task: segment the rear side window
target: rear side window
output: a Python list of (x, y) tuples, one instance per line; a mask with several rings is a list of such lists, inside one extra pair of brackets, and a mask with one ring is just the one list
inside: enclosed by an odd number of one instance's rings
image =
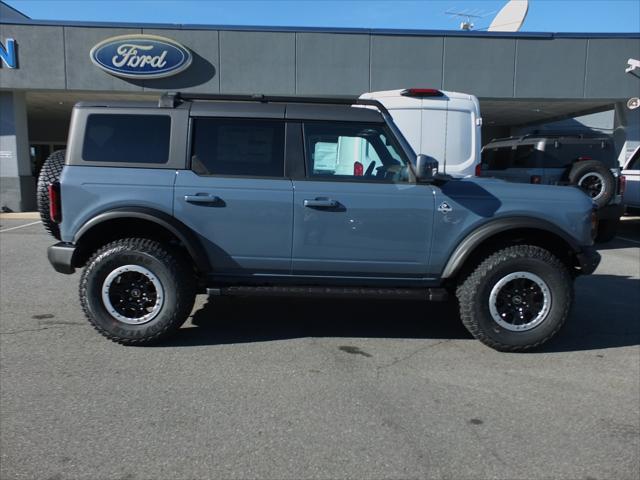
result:
[(82, 154), (83, 160), (94, 162), (137, 163), (158, 164), (166, 164), (169, 157), (169, 148), (171, 120), (168, 115), (136, 115), (114, 114), (92, 114), (88, 116)]
[(511, 168), (535, 168), (539, 167), (539, 151), (535, 149), (533, 145), (520, 145), (515, 148), (510, 147), (485, 148), (482, 153), (482, 163), (485, 169), (492, 170), (505, 170)]
[(492, 170), (504, 170), (510, 168), (512, 155), (512, 147), (500, 147), (496, 148), (486, 148), (482, 153), (482, 163), (485, 169)]
[(237, 176), (284, 177), (284, 122), (275, 120), (196, 118), (193, 122), (192, 161), (192, 170), (199, 175), (228, 175)]

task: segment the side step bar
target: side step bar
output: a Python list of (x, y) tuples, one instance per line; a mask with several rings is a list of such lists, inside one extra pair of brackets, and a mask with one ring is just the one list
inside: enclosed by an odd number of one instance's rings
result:
[(403, 299), (437, 301), (446, 301), (449, 296), (445, 288), (382, 288), (360, 287), (331, 287), (309, 286), (230, 286), (232, 287), (207, 288), (207, 294), (211, 296), (260, 296), (289, 297), (322, 297), (347, 298)]

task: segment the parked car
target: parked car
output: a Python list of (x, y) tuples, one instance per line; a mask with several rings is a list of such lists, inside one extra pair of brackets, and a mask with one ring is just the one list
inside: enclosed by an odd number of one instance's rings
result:
[(554, 134), (546, 132), (493, 140), (483, 147), (481, 168), (479, 174), (484, 177), (496, 177), (513, 182), (550, 185), (577, 186), (587, 193), (598, 207), (597, 214), (599, 224), (596, 236), (597, 241), (609, 241), (615, 236), (621, 216), (624, 211), (622, 203), (622, 183), (621, 170), (616, 158), (613, 142), (608, 135), (595, 135), (558, 133)]
[(626, 188), (624, 192), (623, 200), (625, 205), (629, 211), (636, 211), (640, 210), (640, 147), (637, 147), (625, 164), (622, 173), (624, 175), (626, 182)]
[[(104, 336), (121, 344), (138, 345), (157, 341), (179, 328), (190, 314), (196, 294), (348, 295), (442, 300), (453, 294), (458, 299), (461, 320), (475, 338), (498, 350), (521, 351), (539, 346), (555, 335), (566, 320), (573, 300), (573, 278), (593, 272), (601, 258), (592, 246), (593, 201), (580, 190), (551, 186), (520, 185), (489, 178), (458, 179), (438, 173), (438, 163), (426, 155), (416, 155), (382, 103), (371, 99), (345, 99), (166, 94), (158, 102), (81, 102), (73, 108), (67, 151), (54, 153), (47, 161), (39, 180), (39, 208), (45, 227), (60, 241), (48, 249), (49, 260), (58, 272), (69, 274), (81, 267), (80, 302), (90, 323)], [(428, 320), (427, 306), (423, 311), (405, 312), (419, 322)]]

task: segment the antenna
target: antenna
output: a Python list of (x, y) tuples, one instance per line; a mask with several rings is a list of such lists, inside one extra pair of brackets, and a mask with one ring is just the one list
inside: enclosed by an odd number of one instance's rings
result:
[(528, 0), (510, 0), (498, 13), (491, 24), (488, 28), (488, 31), (499, 32), (515, 32), (519, 31), (527, 15), (529, 4)]
[(465, 9), (461, 11), (448, 10), (444, 13), (452, 18), (456, 17), (463, 18), (462, 22), (460, 24), (460, 29), (468, 31), (473, 29), (475, 25), (472, 23), (471, 19), (478, 19), (486, 17), (496, 12), (485, 13), (481, 10), (477, 9)]

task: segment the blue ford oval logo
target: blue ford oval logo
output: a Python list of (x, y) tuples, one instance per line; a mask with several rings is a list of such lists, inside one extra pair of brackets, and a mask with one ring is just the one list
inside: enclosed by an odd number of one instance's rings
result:
[(153, 35), (137, 34), (139, 35), (125, 35), (108, 38), (95, 45), (90, 52), (90, 57), (93, 63), (110, 74), (126, 78), (151, 79), (174, 75), (184, 70), (191, 64), (192, 58), (190, 51), (178, 43), (170, 39)]

